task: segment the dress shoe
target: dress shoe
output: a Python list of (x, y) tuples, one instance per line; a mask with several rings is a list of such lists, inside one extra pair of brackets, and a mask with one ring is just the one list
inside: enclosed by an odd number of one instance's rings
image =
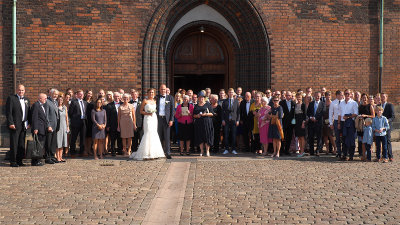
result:
[(347, 160), (349, 161), (353, 161), (354, 160), (353, 157), (351, 157)]
[(32, 164), (32, 166), (43, 166), (43, 164), (40, 160), (39, 162)]
[(45, 162), (47, 164), (55, 164), (55, 162), (54, 162), (50, 159), (46, 159)]
[(17, 163), (13, 162), (11, 164), (10, 162), (10, 167), (19, 167), (19, 165)]
[(167, 159), (171, 159), (172, 158), (171, 155), (167, 154), (166, 157)]
[(51, 160), (55, 163), (59, 163), (61, 161), (56, 160), (58, 159), (52, 158)]
[(19, 162), (17, 163), (19, 167), (20, 165), (21, 167), (26, 166), (23, 162)]
[(392, 162), (395, 160), (393, 158), (389, 158), (389, 161)]
[(222, 153), (225, 155), (229, 153), (229, 152), (230, 151), (226, 150)]

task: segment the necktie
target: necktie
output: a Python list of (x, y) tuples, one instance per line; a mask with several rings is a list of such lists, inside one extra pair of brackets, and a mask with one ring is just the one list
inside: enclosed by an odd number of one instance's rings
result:
[(314, 113), (314, 117), (316, 114), (318, 106), (318, 102), (315, 102), (314, 108), (315, 106)]
[(83, 120), (85, 113), (85, 109), (84, 108), (83, 101), (80, 101), (80, 104), (82, 108), (82, 113), (81, 117)]

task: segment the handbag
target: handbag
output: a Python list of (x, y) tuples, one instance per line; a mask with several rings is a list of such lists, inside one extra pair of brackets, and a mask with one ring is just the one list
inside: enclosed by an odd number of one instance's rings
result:
[(39, 141), (38, 135), (37, 134), (33, 134), (33, 140), (29, 140), (27, 141), (26, 156), (25, 158), (28, 159), (42, 159), (44, 154), (44, 141)]

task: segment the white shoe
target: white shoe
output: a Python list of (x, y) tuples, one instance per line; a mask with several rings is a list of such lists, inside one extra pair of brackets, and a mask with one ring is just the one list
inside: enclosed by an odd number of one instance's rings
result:
[(204, 156), (202, 155), (204, 154), (200, 154), (200, 157)]
[(237, 155), (238, 153), (234, 150), (233, 149), (232, 154)]
[(210, 153), (208, 151), (206, 155), (208, 157), (210, 157)]
[(226, 150), (222, 153), (225, 155), (229, 153), (229, 152), (230, 151)]

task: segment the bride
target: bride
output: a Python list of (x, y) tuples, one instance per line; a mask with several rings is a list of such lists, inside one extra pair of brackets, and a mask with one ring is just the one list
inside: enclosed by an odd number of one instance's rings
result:
[(157, 130), (158, 126), (158, 121), (156, 113), (156, 100), (154, 99), (155, 95), (155, 89), (147, 89), (147, 99), (144, 99), (141, 106), (140, 111), (141, 114), (144, 115), (143, 126), (144, 134), (141, 140), (140, 145), (137, 151), (132, 153), (129, 157), (136, 160), (151, 159), (163, 158), (165, 156), (160, 140)]

